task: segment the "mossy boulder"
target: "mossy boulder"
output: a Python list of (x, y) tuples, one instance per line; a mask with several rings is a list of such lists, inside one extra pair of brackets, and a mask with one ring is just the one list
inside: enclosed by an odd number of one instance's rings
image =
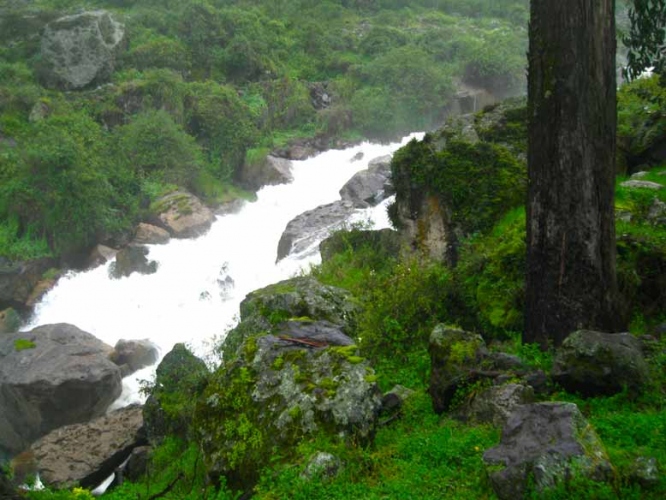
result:
[(205, 234), (210, 228), (215, 219), (214, 213), (202, 203), (200, 199), (193, 195), (184, 191), (175, 191), (162, 197), (151, 205), (150, 210), (158, 218), (151, 221), (164, 228), (175, 238), (193, 238)]
[(203, 391), (207, 382), (209, 371), (204, 362), (192, 354), (183, 344), (179, 343), (165, 356), (157, 368), (155, 383), (143, 408), (143, 415), (146, 433), (149, 440), (153, 443), (160, 442), (166, 435), (175, 435), (184, 439), (187, 438), (196, 399)]
[(537, 494), (581, 478), (602, 481), (610, 479), (612, 471), (606, 452), (601, 441), (574, 403), (539, 403), (519, 406), (512, 414), (503, 429), (500, 444), (486, 451), (483, 455), (491, 485), (500, 500), (511, 500), (527, 498), (533, 488)]
[(431, 373), (429, 389), (435, 412), (441, 413), (449, 409), (459, 388), (474, 381), (473, 377), (469, 371), (475, 367), (479, 367), (486, 353), (485, 343), (480, 335), (443, 325), (439, 325), (434, 328), (429, 341), (429, 350), (431, 361)]
[(578, 392), (586, 396), (611, 395), (622, 391), (625, 387), (632, 391), (640, 391), (648, 381), (649, 369), (643, 355), (640, 340), (629, 333), (617, 333), (613, 334), (584, 330), (579, 330), (568, 336), (558, 350), (555, 357), (552, 378), (569, 392)]
[(48, 24), (43, 31), (41, 45), (41, 62), (38, 75), (45, 86), (65, 90), (75, 90), (84, 88), (90, 85), (102, 83), (109, 79), (114, 69), (116, 57), (125, 46), (125, 27), (115, 20), (109, 12), (101, 10), (85, 12), (60, 18)]
[(353, 333), (358, 308), (349, 292), (340, 288), (324, 285), (312, 277), (296, 277), (276, 283), (250, 293), (240, 304), (241, 323), (228, 333), (222, 346), (223, 356), (228, 360), (234, 357), (239, 347), (248, 335), (269, 331), (271, 327), (291, 318), (304, 318), (328, 321), (338, 326), (347, 334)]
[(330, 439), (369, 445), (373, 437), (381, 404), (381, 394), (376, 385), (374, 371), (359, 353), (352, 340), (331, 323), (303, 320), (286, 322), (274, 329), (272, 334), (260, 334), (247, 338), (243, 343), (237, 358), (226, 363), (216, 371), (198, 406), (194, 423), (200, 439), (209, 476), (216, 479), (223, 475), (232, 488), (247, 491), (256, 483), (262, 468), (279, 456), (285, 462), (293, 455), (296, 446), (305, 439), (325, 435)]

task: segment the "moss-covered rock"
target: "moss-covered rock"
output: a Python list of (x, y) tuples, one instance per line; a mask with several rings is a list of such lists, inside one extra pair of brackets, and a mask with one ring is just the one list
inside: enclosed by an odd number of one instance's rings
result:
[(156, 371), (156, 380), (143, 409), (143, 414), (146, 432), (149, 440), (154, 443), (161, 441), (165, 436), (174, 435), (183, 438), (187, 438), (197, 396), (201, 394), (206, 384), (209, 372), (204, 362), (195, 356), (182, 344), (176, 344), (170, 352), (163, 358)]
[(310, 437), (325, 435), (331, 439), (366, 444), (372, 440), (381, 403), (381, 394), (376, 385), (374, 372), (350, 339), (331, 323), (304, 320), (286, 322), (274, 329), (273, 334), (260, 334), (246, 338), (239, 350), (237, 358), (226, 363), (216, 371), (197, 408), (195, 426), (200, 438), (209, 475), (214, 479), (223, 474), (234, 489), (249, 490), (257, 480), (262, 468), (278, 457), (287, 461), (300, 442)]
[(443, 325), (437, 325), (430, 336), (429, 347), (431, 362), (431, 371), (429, 391), (432, 399), (435, 412), (442, 413), (450, 408), (457, 390), (463, 385), (471, 382), (470, 368), (479, 366), (486, 352), (485, 343), (479, 335)]
[(633, 392), (641, 390), (648, 380), (649, 373), (648, 366), (643, 356), (640, 341), (629, 333), (620, 333), (612, 334), (583, 330), (579, 330), (568, 336), (557, 351), (552, 372), (553, 379), (570, 392), (579, 392), (586, 396), (608, 395), (620, 392), (626, 387)]
[(583, 478), (599, 481), (609, 480), (612, 470), (606, 452), (599, 438), (574, 403), (540, 403), (519, 406), (509, 419), (503, 430), (500, 444), (486, 451), (483, 457), (492, 487), (500, 500), (513, 500), (526, 497), (531, 493), (537, 495), (549, 489)]

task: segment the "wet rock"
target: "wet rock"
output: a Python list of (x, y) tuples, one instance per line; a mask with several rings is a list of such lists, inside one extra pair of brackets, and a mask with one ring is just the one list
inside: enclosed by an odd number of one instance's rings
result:
[(520, 405), (530, 403), (534, 401), (534, 393), (532, 387), (514, 383), (490, 387), (478, 393), (458, 412), (458, 416), (466, 421), (470, 420), (474, 422), (491, 424), (497, 426), (503, 426), (507, 421), (512, 413)]
[[(270, 462), (271, 450), (278, 448), (287, 457), (304, 439), (320, 436), (336, 441), (369, 444), (373, 438), (382, 397), (374, 381), (374, 372), (350, 339), (330, 324), (304, 320), (284, 323), (275, 328), (272, 334), (255, 333), (247, 338), (239, 349), (238, 357), (222, 366), (214, 375), (198, 406), (195, 420), (209, 473), (213, 477), (225, 476), (231, 487), (246, 491), (254, 485), (262, 468)], [(243, 422), (243, 434), (239, 434), (238, 422)], [(255, 445), (247, 446), (248, 439)]]
[(342, 467), (342, 463), (338, 457), (326, 452), (316, 452), (310, 459), (301, 475), (301, 477), (305, 479), (320, 478), (333, 478), (338, 474)]
[(170, 238), (169, 232), (162, 228), (150, 224), (140, 223), (137, 227), (133, 243), (137, 245), (154, 244), (165, 244), (169, 242)]
[(343, 224), (356, 209), (351, 201), (340, 200), (335, 202), (317, 207), (301, 214), (290, 221), (283, 232), (278, 244), (277, 255), (277, 262), (293, 253), (303, 252), (310, 248), (318, 241), (322, 240), (334, 230)]
[(322, 241), (319, 245), (319, 250), (321, 254), (322, 262), (328, 261), (335, 255), (349, 250), (358, 251), (363, 248), (371, 249), (373, 253), (378, 259), (389, 258), (397, 258), (400, 253), (401, 238), (397, 231), (390, 229), (384, 229), (380, 230), (363, 230), (337, 231)]
[(503, 429), (500, 444), (486, 451), (483, 457), (493, 489), (500, 500), (513, 500), (526, 497), (530, 493), (529, 488), (530, 480), (537, 493), (582, 477), (602, 482), (612, 476), (612, 470), (602, 443), (592, 428), (585, 420), (575, 404), (569, 403), (540, 403), (519, 406), (512, 414)]
[(143, 421), (141, 406), (133, 405), (113, 412), (84, 424), (76, 424), (62, 427), (48, 434), (32, 445), (32, 451), (37, 461), (41, 480), (47, 485), (57, 488), (66, 488), (78, 484), (84, 487), (92, 487), (100, 483), (128, 458), (133, 448), (146, 442), (142, 432)]
[(55, 287), (60, 276), (58, 272), (54, 278), (43, 279), (38, 282), (33, 289), (30, 295), (26, 301), (26, 307), (32, 308), (39, 303), (44, 296), (51, 290)]
[(485, 354), (485, 343), (479, 335), (443, 325), (439, 325), (434, 328), (429, 341), (429, 350), (431, 361), (431, 373), (429, 391), (432, 399), (434, 411), (439, 414), (449, 409), (456, 392), (461, 385), (469, 383), (472, 379), (469, 369), (479, 366)]
[(0, 334), (12, 332), (16, 332), (20, 327), (22, 321), (20, 315), (12, 308), (8, 308), (0, 312)]
[(390, 162), (392, 157), (388, 155), (372, 160), (369, 164), (367, 169), (356, 173), (341, 189), (340, 193), (342, 200), (346, 200), (352, 202), (353, 206), (357, 208), (367, 208), (378, 204), (392, 194), (392, 187), (390, 183), (391, 169)]
[(123, 372), (123, 377), (127, 376), (145, 367), (155, 364), (159, 358), (159, 350), (156, 345), (147, 339), (139, 340), (127, 340), (121, 339), (116, 344), (112, 352), (109, 357), (111, 361), (120, 367)]
[(27, 307), (26, 303), (35, 287), (43, 278), (43, 274), (56, 265), (55, 259), (47, 258), (43, 258), (26, 261), (14, 262), (0, 257), (0, 308), (13, 307), (19, 309), (24, 309)]
[(209, 372), (204, 362), (192, 354), (184, 345), (179, 343), (166, 355), (157, 367), (155, 383), (144, 406), (143, 415), (147, 437), (151, 443), (159, 443), (166, 435), (173, 435), (183, 438), (188, 437), (188, 430), (190, 426), (196, 398), (204, 389)]
[(207, 232), (214, 221), (215, 217), (211, 210), (202, 204), (202, 203), (195, 195), (181, 191), (177, 191), (168, 194), (161, 198), (151, 205), (151, 209), (157, 216), (160, 224), (175, 238), (193, 238), (201, 235)]
[(640, 391), (648, 379), (648, 367), (642, 353), (640, 341), (630, 333), (621, 333), (611, 334), (585, 330), (579, 330), (568, 336), (556, 352), (552, 374), (553, 379), (569, 392), (578, 392), (585, 396), (609, 395), (621, 392), (626, 385), (631, 391)]
[(103, 414), (109, 406), (121, 393), (121, 380), (120, 369), (107, 358), (111, 348), (93, 336), (71, 325), (63, 324), (44, 325), (27, 332), (8, 333), (0, 336), (0, 452), (17, 453), (25, 449), (32, 441), (61, 426), (87, 421)]
[(112, 248), (104, 245), (99, 244), (94, 247), (89, 256), (87, 262), (87, 268), (93, 268), (103, 264), (110, 260), (115, 259), (118, 250)]
[(115, 20), (109, 12), (100, 10), (86, 12), (61, 18), (48, 24), (43, 31), (41, 43), (41, 64), (39, 72), (40, 79), (45, 86), (65, 90), (81, 89), (92, 84), (98, 84), (108, 80), (113, 72), (117, 55), (125, 46), (125, 27)]
[(239, 175), (241, 184), (245, 187), (251, 190), (257, 190), (266, 185), (274, 185), (288, 183), (293, 181), (292, 168), (291, 161), (285, 159), (269, 155), (261, 161), (244, 165)]
[(116, 260), (109, 266), (109, 276), (114, 279), (119, 279), (123, 277), (127, 277), (134, 273), (145, 274), (152, 274), (156, 272), (158, 265), (156, 261), (149, 261), (147, 258), (149, 251), (146, 247), (140, 246), (129, 246), (119, 251), (116, 256)]

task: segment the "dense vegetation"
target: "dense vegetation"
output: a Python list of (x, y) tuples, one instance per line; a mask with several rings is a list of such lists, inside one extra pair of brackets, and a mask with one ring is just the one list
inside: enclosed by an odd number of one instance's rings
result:
[[(188, 188), (212, 206), (239, 195), (232, 186), (242, 163), (256, 161), (294, 138), (319, 138), (324, 145), (338, 138), (389, 138), (409, 131), (428, 129), (441, 122), (454, 91), (462, 84), (481, 86), (500, 96), (522, 90), (528, 0), (315, 1), (125, 0), (41, 0), (33, 2), (11, 0), (0, 7), (0, 255), (11, 259), (74, 254), (98, 241), (113, 243), (141, 218), (152, 200), (177, 186)], [(118, 59), (110, 84), (65, 93), (43, 87), (39, 34), (47, 22), (82, 9), (106, 8), (127, 26), (128, 46)], [(312, 94), (323, 89), (331, 99), (326, 105), (314, 107)]]

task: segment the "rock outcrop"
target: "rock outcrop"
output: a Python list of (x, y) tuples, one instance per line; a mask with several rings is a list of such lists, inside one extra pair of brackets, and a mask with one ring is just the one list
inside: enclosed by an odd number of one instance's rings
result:
[(65, 90), (75, 90), (84, 88), (90, 85), (102, 83), (108, 80), (113, 72), (117, 55), (125, 47), (125, 27), (115, 20), (109, 12), (100, 10), (86, 12), (60, 18), (48, 24), (43, 31), (41, 43), (41, 64), (39, 72), (40, 79), (45, 86)]
[(109, 276), (114, 279), (119, 279), (123, 277), (127, 277), (134, 273), (145, 274), (154, 274), (157, 270), (158, 265), (156, 261), (146, 259), (149, 251), (146, 247), (140, 246), (129, 246), (117, 252), (115, 262), (111, 263), (109, 270)]
[(177, 191), (164, 196), (151, 205), (151, 210), (157, 215), (158, 221), (174, 238), (192, 238), (203, 235), (207, 231), (215, 220), (213, 212), (208, 208), (194, 195), (181, 191)]
[(611, 395), (620, 392), (625, 387), (634, 392), (640, 391), (648, 380), (649, 370), (642, 353), (641, 341), (629, 333), (621, 333), (611, 334), (584, 330), (580, 330), (568, 335), (556, 353), (552, 375), (554, 380), (569, 392), (579, 392), (586, 396)]
[(37, 284), (41, 281), (45, 272), (51, 268), (55, 267), (56, 261), (50, 258), (42, 258), (19, 262), (10, 261), (0, 256), (0, 308), (13, 307), (19, 309), (25, 309), (27, 306), (27, 302)]
[(110, 356), (111, 361), (120, 367), (123, 377), (127, 376), (145, 367), (155, 364), (159, 358), (159, 350), (157, 346), (148, 339), (136, 340), (127, 340), (121, 339), (116, 344)]
[(22, 451), (36, 439), (61, 426), (87, 421), (103, 414), (109, 406), (121, 393), (121, 376), (119, 367), (107, 359), (111, 348), (90, 334), (68, 324), (43, 325), (28, 332), (7, 333), (0, 336), (0, 454), (6, 453), (11, 455)]
[(356, 173), (340, 190), (340, 195), (343, 200), (350, 201), (355, 208), (367, 208), (378, 204), (389, 196), (393, 194), (393, 189), (390, 181), (391, 169), (391, 155), (376, 158), (370, 161), (367, 169)]
[(288, 183), (293, 181), (293, 176), (291, 171), (292, 167), (291, 161), (286, 159), (269, 155), (261, 161), (244, 165), (239, 175), (239, 181), (245, 187), (251, 190), (257, 190), (264, 186)]
[(41, 480), (48, 486), (56, 488), (65, 488), (77, 485), (90, 488), (100, 483), (128, 458), (133, 448), (144, 444), (142, 409), (136, 404), (115, 411), (86, 423), (70, 425), (56, 429), (33, 444), (31, 450), (36, 461)]
[(483, 457), (493, 489), (500, 500), (513, 500), (523, 498), (529, 493), (529, 481), (537, 493), (582, 477), (600, 481), (608, 480), (613, 473), (606, 453), (600, 440), (592, 428), (586, 421), (575, 404), (569, 403), (539, 403), (520, 406), (514, 411), (503, 429), (500, 444), (486, 451)]
[(138, 245), (155, 244), (166, 244), (170, 240), (170, 236), (169, 232), (162, 228), (150, 224), (140, 223), (137, 227), (133, 242), (133, 243)]
[(323, 239), (335, 229), (341, 226), (356, 209), (351, 201), (339, 200), (332, 203), (320, 206), (312, 210), (304, 212), (290, 221), (283, 232), (278, 244), (277, 255), (277, 262), (291, 254), (303, 252), (314, 245), (318, 241)]

